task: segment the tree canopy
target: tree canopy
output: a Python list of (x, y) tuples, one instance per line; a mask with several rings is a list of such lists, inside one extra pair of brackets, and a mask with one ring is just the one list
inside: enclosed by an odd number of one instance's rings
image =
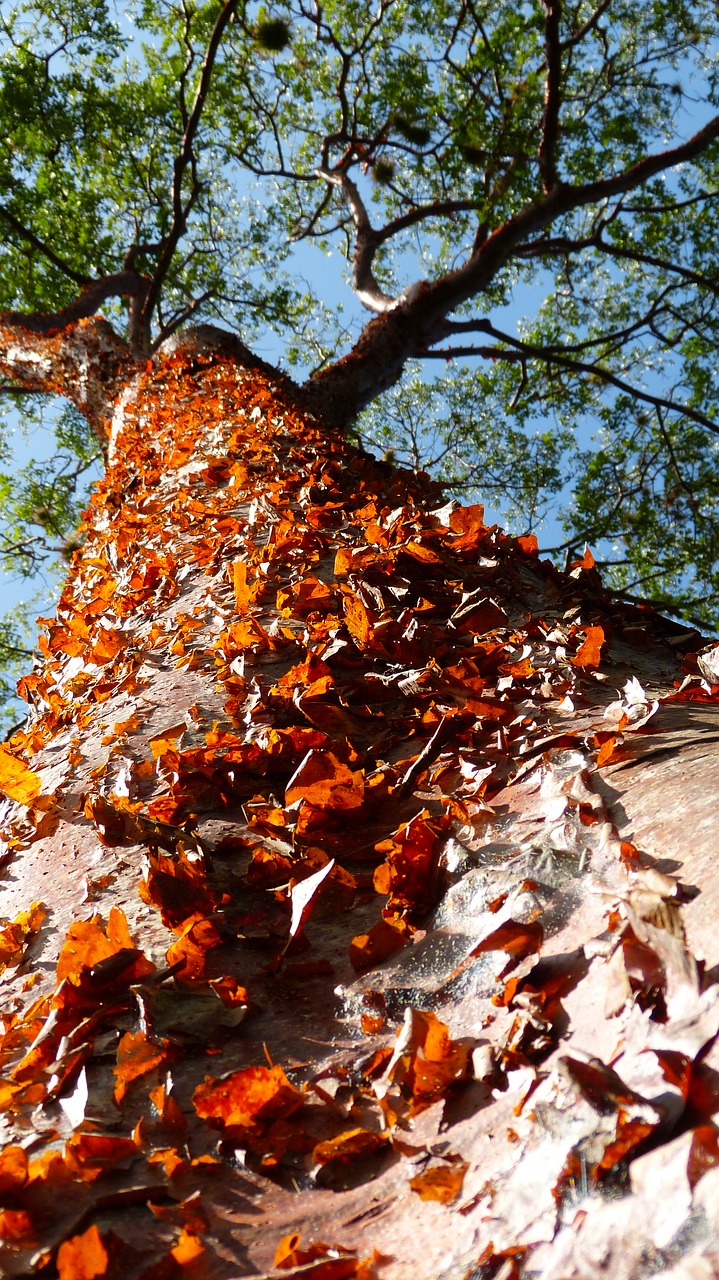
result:
[[(469, 0), (279, 1), (267, 7), (236, 1), (149, 0), (125, 7), (101, 0), (23, 0), (0, 16), (0, 308), (46, 331), (100, 310), (140, 357), (189, 321), (218, 320), (303, 382), (306, 404), (415, 466), (431, 466), (450, 487), (473, 489), (504, 512), (518, 533), (538, 528), (549, 510), (559, 511), (563, 532), (550, 535), (558, 555), (590, 542), (613, 587), (714, 626), (719, 612), (716, 370), (719, 214), (719, 22), (710, 1)], [(2, 478), (4, 563), (29, 574), (73, 532), (77, 489), (98, 447), (72, 408), (59, 417), (60, 461), (39, 474)], [(5, 378), (3, 402), (15, 412), (38, 414), (43, 396), (27, 370)], [(11, 621), (0, 634), (0, 657), (21, 643)]]

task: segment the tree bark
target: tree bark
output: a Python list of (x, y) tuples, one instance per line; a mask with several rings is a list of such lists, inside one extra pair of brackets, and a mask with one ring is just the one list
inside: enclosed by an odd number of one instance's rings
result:
[(4, 340), (3, 369), (64, 391), (112, 429), (112, 458), (88, 510), (84, 543), (42, 641), (43, 661), (22, 683), (32, 719), (0, 757), (5, 848), (0, 894), (4, 1031), (0, 1099), (6, 1145), (0, 1156), (0, 1265), (5, 1275), (256, 1276), (398, 1280), (534, 1275), (550, 1278), (710, 1274), (716, 1239), (719, 998), (711, 798), (716, 792), (717, 689), (686, 654), (698, 637), (648, 612), (606, 599), (589, 556), (562, 578), (531, 543), (483, 526), (480, 509), (446, 504), (432, 482), (373, 461), (307, 412), (296, 388), (232, 341), (205, 330), (167, 345), (139, 368), (98, 323), (82, 330), (88, 376), (81, 390), (63, 371), (76, 336)]
[[(67, 398), (86, 416), (103, 446), (107, 445), (112, 414), (120, 396), (132, 386), (132, 379), (141, 367), (129, 348), (104, 319), (90, 315), (69, 323), (66, 314), (32, 317), (6, 313), (0, 317), (0, 374), (28, 390), (59, 395)], [(94, 299), (89, 305), (91, 311), (98, 304)]]

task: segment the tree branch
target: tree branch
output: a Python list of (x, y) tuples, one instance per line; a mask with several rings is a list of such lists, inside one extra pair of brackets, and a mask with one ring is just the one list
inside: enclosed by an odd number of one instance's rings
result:
[[(561, 367), (593, 376), (638, 400), (653, 406), (658, 411), (665, 409), (683, 416), (705, 427), (714, 434), (719, 435), (719, 423), (692, 407), (642, 390), (628, 383), (612, 372), (595, 363), (588, 363), (566, 356), (555, 348), (537, 346), (500, 331), (488, 321), (482, 319), (475, 324), (477, 329), (490, 335), (496, 340), (507, 344), (526, 357), (548, 362)], [(449, 349), (449, 355), (454, 354), (454, 349)]]
[(635, 595), (624, 589), (613, 589), (607, 587), (605, 589), (609, 595), (617, 599), (640, 605), (646, 605), (655, 610), (681, 616), (694, 628), (701, 632), (707, 627), (707, 619), (686, 611), (697, 604), (697, 600), (690, 597), (677, 597), (674, 601), (670, 598), (660, 598)]
[(397, 217), (383, 227), (374, 232), (378, 245), (393, 236), (423, 220), (450, 215), (459, 212), (469, 212), (479, 209), (483, 203), (473, 199), (457, 199), (453, 200), (437, 201), (427, 205), (416, 206), (403, 215)]
[[(127, 343), (119, 337), (104, 319), (96, 317), (88, 318), (99, 303), (96, 298), (82, 304), (82, 296), (75, 304), (54, 315), (21, 315), (14, 313), (0, 314), (0, 377), (12, 379), (13, 383), (27, 391), (58, 394), (70, 399), (89, 421), (103, 446), (107, 444), (109, 420), (114, 401), (125, 383), (138, 371), (138, 366)], [(108, 285), (118, 277), (109, 277), (106, 281), (97, 282), (96, 288), (106, 297), (121, 291)]]
[(581, 42), (584, 38), (596, 25), (599, 19), (602, 15), (610, 6), (612, 0), (601, 0), (601, 2), (587, 20), (569, 37), (561, 42), (561, 50), (568, 49)]
[[(358, 192), (355, 219), (360, 221), (359, 283), (367, 287), (376, 314), (363, 331), (353, 350), (311, 378), (303, 389), (308, 408), (335, 423), (347, 423), (372, 400), (399, 380), (408, 359), (425, 353), (450, 332), (445, 317), (467, 300), (485, 291), (514, 253), (525, 247), (528, 239), (565, 214), (639, 187), (651, 177), (701, 154), (719, 135), (719, 115), (683, 143), (656, 154), (646, 156), (628, 168), (605, 179), (577, 186), (559, 182), (552, 190), (524, 208), (479, 242), (463, 265), (431, 282), (421, 281), (407, 288), (395, 301), (379, 288), (371, 272), (375, 236)], [(695, 410), (642, 393), (605, 371), (554, 355), (554, 361), (584, 372), (593, 372), (638, 398), (685, 414), (714, 432), (719, 426)], [(338, 186), (347, 175), (332, 174)], [(503, 336), (486, 327), (484, 331), (505, 341)]]
[(477, 253), (471, 256), (465, 264), (427, 287), (423, 301), (423, 310), (436, 320), (476, 294), (484, 291), (500, 269), (527, 238), (567, 213), (637, 188), (650, 178), (700, 154), (719, 136), (719, 114), (686, 141), (663, 152), (649, 155), (617, 174), (578, 186), (560, 183), (548, 194), (529, 205), (489, 235)]
[(6, 206), (0, 204), (0, 218), (20, 237), (37, 250), (63, 274), (81, 287), (87, 286), (90, 282), (90, 277), (75, 270), (28, 228), (16, 218)]
[[(604, 356), (611, 354), (611, 349), (624, 344), (631, 338), (635, 336), (646, 326), (653, 332), (652, 326), (664, 300), (670, 291), (670, 286), (666, 286), (653, 301), (648, 311), (638, 319), (618, 329), (607, 331), (597, 336), (570, 343), (566, 342), (559, 348), (547, 345), (544, 349), (548, 352), (557, 351), (563, 355), (590, 350), (597, 347), (604, 348)], [(492, 323), (482, 318), (465, 321), (447, 322), (444, 326), (444, 333), (446, 337), (472, 332), (489, 332)], [(486, 348), (490, 355), (498, 358), (501, 349)], [(457, 349), (451, 348), (453, 352)]]
[(163, 284), (170, 268), (178, 244), (187, 229), (187, 218), (199, 194), (200, 186), (195, 173), (187, 200), (183, 202), (183, 188), (185, 172), (195, 164), (194, 143), (210, 88), (214, 66), (223, 36), (242, 0), (226, 0), (212, 30), (201, 68), (200, 77), (193, 104), (188, 117), (181, 144), (173, 165), (172, 203), (173, 215), (172, 226), (162, 242), (161, 253), (139, 313), (136, 340), (140, 351), (149, 346), (152, 316)]
[(322, 165), (316, 172), (327, 183), (340, 189), (350, 209), (356, 230), (355, 248), (353, 257), (352, 278), (353, 289), (363, 305), (378, 315), (396, 307), (397, 299), (383, 290), (373, 274), (373, 262), (379, 243), (378, 234), (372, 226), (367, 211), (356, 184), (342, 168), (331, 170)]
[(94, 316), (105, 301), (112, 297), (142, 298), (146, 293), (150, 282), (135, 270), (125, 270), (101, 278), (86, 285), (78, 296), (58, 312), (25, 314), (12, 312), (0, 316), (0, 325), (14, 324), (27, 332), (50, 335), (79, 320)]
[(546, 69), (544, 106), (538, 154), (538, 163), (544, 191), (548, 194), (555, 188), (558, 182), (556, 156), (561, 98), (561, 49), (560, 34), (561, 0), (543, 0), (545, 11), (545, 47)]
[(422, 359), (430, 359), (435, 358), (447, 361), (460, 357), (478, 357), (494, 360), (503, 360), (510, 363), (520, 363), (526, 359), (521, 352), (508, 351), (500, 347), (492, 346), (485, 346), (469, 345), (467, 346), (454, 346), (446, 348), (436, 348), (419, 353)]
[(531, 243), (517, 250), (517, 256), (524, 258), (548, 256), (565, 256), (591, 247), (611, 257), (636, 262), (670, 272), (700, 287), (706, 288), (714, 294), (719, 296), (719, 280), (704, 276), (681, 265), (637, 249), (614, 245), (604, 240), (600, 229), (596, 234), (580, 240), (558, 237), (543, 241)]
[(684, 478), (674, 446), (666, 426), (660, 406), (656, 406), (656, 415), (663, 441), (667, 450), (677, 482), (686, 497), (687, 504), (691, 511), (696, 522), (701, 525), (703, 521), (702, 512), (696, 500), (691, 487)]

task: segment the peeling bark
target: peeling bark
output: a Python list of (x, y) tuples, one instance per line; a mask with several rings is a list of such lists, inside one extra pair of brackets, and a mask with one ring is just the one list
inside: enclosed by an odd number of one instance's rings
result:
[(530, 543), (484, 527), (479, 510), (444, 503), (433, 485), (370, 460), (301, 409), (296, 387), (208, 328), (168, 345), (138, 368), (98, 323), (37, 341), (43, 372), (6, 353), (6, 368), (54, 387), (83, 367), (77, 335), (94, 335), (107, 357), (98, 388), (67, 386), (99, 417), (115, 412), (112, 461), (91, 502), (85, 542), (43, 641), (44, 663), (22, 683), (32, 720), (0, 758), (5, 846), (0, 894), (4, 1036), (0, 1042), (0, 1265), (7, 1276), (68, 1274), (76, 1256), (97, 1275), (309, 1276), (309, 1280), (425, 1280), (535, 1276), (550, 1280), (707, 1274), (715, 1263), (719, 1020), (710, 801), (717, 789), (711, 744), (719, 731), (716, 692), (682, 655), (698, 637), (646, 611), (606, 600), (589, 556), (561, 578)]

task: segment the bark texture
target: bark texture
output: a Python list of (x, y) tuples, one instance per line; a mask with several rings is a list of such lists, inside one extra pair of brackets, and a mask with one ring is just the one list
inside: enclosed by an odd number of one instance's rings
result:
[(68, 398), (87, 417), (101, 442), (106, 446), (110, 419), (116, 399), (128, 385), (140, 366), (127, 345), (102, 318), (90, 317), (68, 324), (62, 316), (28, 317), (6, 314), (0, 317), (0, 374), (27, 390), (52, 393)]
[(165, 348), (121, 383), (112, 361), (96, 413), (113, 419), (112, 459), (88, 511), (85, 543), (43, 641), (44, 661), (23, 683), (33, 719), (0, 758), (5, 844), (0, 891), (4, 1036), (1, 1042), (0, 1265), (6, 1275), (162, 1277), (308, 1276), (311, 1280), (459, 1280), (463, 1277), (713, 1276), (717, 1264), (719, 1017), (711, 797), (717, 793), (715, 688), (683, 654), (693, 637), (648, 612), (607, 602), (588, 555), (566, 578), (538, 559), (533, 543), (484, 527), (480, 509), (445, 504), (430, 482), (373, 462), (302, 410), (293, 386), (207, 331)]

